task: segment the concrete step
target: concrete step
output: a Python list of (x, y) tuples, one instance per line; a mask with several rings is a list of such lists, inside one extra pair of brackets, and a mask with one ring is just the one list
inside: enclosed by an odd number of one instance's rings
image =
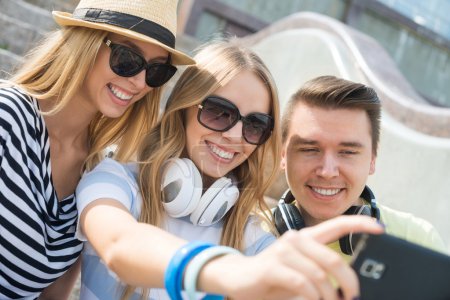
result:
[(21, 63), (22, 59), (22, 57), (11, 52), (0, 48), (0, 79), (4, 79), (9, 77), (10, 74), (14, 69), (16, 67)]
[(45, 10), (50, 12), (54, 10), (61, 11), (72, 12), (74, 8), (75, 8), (79, 1), (80, 0), (24, 0), (27, 2), (32, 5), (39, 7)]
[(30, 25), (19, 20), (0, 13), (0, 28), (2, 29), (0, 35), (0, 48), (7, 50), (14, 53), (18, 55), (22, 55), (28, 51), (37, 41), (43, 38), (45, 31), (39, 29), (32, 25)]
[(15, 19), (19, 22), (26, 23), (40, 30), (47, 31), (54, 29), (56, 25), (49, 10), (47, 10), (30, 4), (22, 0), (0, 0), (1, 13)]

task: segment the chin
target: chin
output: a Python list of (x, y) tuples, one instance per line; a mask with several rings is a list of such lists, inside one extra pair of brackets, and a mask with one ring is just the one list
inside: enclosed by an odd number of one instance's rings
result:
[(204, 172), (204, 175), (208, 177), (213, 179), (217, 179), (225, 176), (226, 174), (227, 173), (217, 172)]
[(215, 169), (216, 170), (203, 170), (203, 174), (208, 177), (215, 179), (217, 179), (225, 176), (228, 172), (228, 171), (219, 170)]
[(313, 217), (314, 218), (318, 220), (324, 221), (332, 219), (340, 215), (341, 214), (338, 214), (334, 211), (330, 212), (326, 211), (327, 212), (321, 211), (323, 212), (318, 211), (316, 214), (312, 215)]
[(103, 113), (104, 116), (108, 118), (114, 119), (122, 117), (124, 113), (123, 111), (117, 112), (119, 111), (114, 111), (112, 112), (111, 111)]

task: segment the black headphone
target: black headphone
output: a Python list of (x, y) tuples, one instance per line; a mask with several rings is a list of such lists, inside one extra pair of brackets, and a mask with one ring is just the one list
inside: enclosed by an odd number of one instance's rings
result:
[[(292, 203), (295, 199), (290, 190), (288, 189), (283, 195), (273, 213), (275, 225), (280, 235), (289, 230), (299, 230), (306, 227), (304, 220), (298, 208)], [(365, 187), (360, 196), (366, 201), (370, 203), (370, 205), (355, 206), (351, 206), (348, 210), (344, 212), (344, 215), (365, 215), (375, 217), (379, 222), (380, 218), (380, 213), (376, 203), (375, 196), (368, 186)], [(342, 252), (348, 255), (352, 255), (355, 246), (358, 239), (352, 237), (355, 236), (351, 233), (343, 237), (338, 241)]]

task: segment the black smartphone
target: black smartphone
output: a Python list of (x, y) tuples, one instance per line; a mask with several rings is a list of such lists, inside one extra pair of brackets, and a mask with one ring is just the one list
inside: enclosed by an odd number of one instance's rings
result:
[(401, 299), (410, 300), (450, 300), (450, 256), (412, 243), (387, 234), (375, 235), (362, 234), (358, 242), (351, 263), (359, 278), (361, 295), (361, 300), (397, 300)]

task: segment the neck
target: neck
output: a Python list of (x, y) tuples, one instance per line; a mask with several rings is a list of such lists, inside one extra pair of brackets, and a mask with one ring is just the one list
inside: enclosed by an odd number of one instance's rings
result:
[(203, 190), (204, 193), (216, 180), (217, 179), (203, 174), (202, 173)]
[[(67, 105), (58, 112), (56, 114), (44, 116), (45, 123), (50, 137), (53, 141), (58, 141), (64, 144), (78, 144), (87, 142), (89, 124), (98, 112), (93, 110), (88, 110), (84, 107), (77, 105), (77, 101), (75, 99), (71, 99)], [(54, 107), (55, 103), (53, 100), (39, 100), (39, 104), (42, 111), (45, 112), (49, 111)]]

